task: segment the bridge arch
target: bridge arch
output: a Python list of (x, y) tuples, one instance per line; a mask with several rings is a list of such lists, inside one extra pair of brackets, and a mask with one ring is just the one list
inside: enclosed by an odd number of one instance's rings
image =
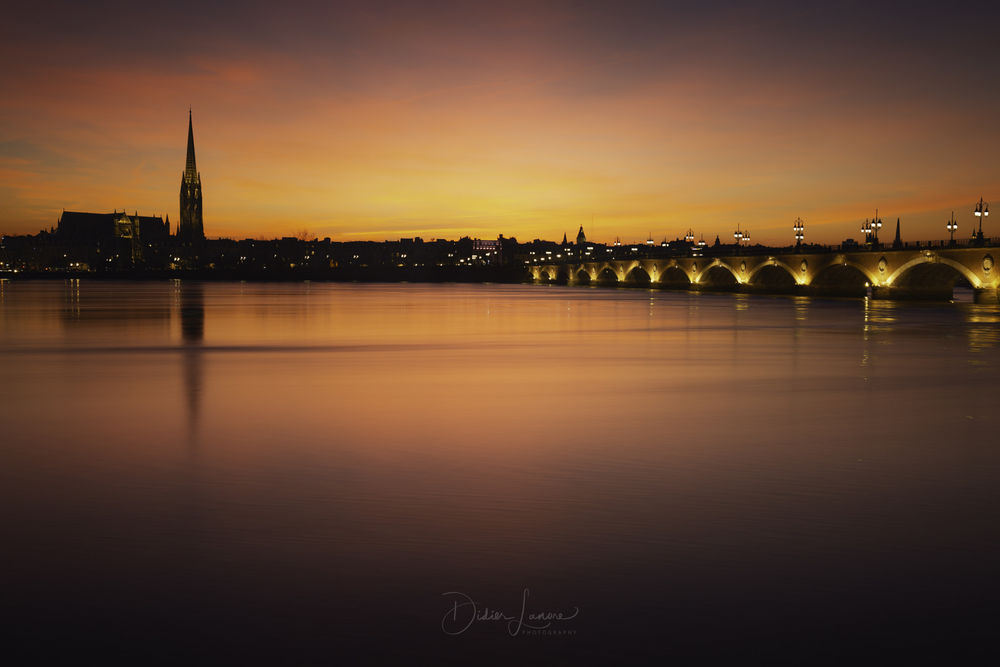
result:
[(928, 256), (924, 255), (913, 259), (905, 263), (898, 268), (887, 278), (886, 283), (891, 286), (906, 287), (942, 287), (946, 285), (950, 290), (959, 278), (964, 278), (971, 287), (977, 288), (982, 286), (982, 281), (972, 270), (960, 263), (948, 258), (935, 255)]
[(734, 271), (726, 264), (720, 262), (711, 264), (703, 269), (697, 276), (693, 282), (712, 288), (731, 288), (738, 284), (739, 281)]
[(690, 285), (692, 281), (688, 273), (676, 264), (672, 264), (663, 268), (660, 272), (659, 282), (661, 285), (673, 287), (686, 287)]
[(649, 273), (640, 265), (637, 264), (628, 271), (626, 278), (627, 283), (634, 286), (648, 286), (652, 283), (652, 279)]
[(619, 277), (617, 271), (611, 265), (605, 265), (599, 269), (597, 276), (597, 283), (608, 285), (619, 284)]
[(794, 287), (798, 282), (794, 270), (782, 262), (774, 260), (760, 265), (752, 269), (748, 276), (747, 281), (751, 286), (769, 289), (782, 289)]
[(841, 260), (829, 263), (819, 268), (808, 284), (816, 292), (839, 296), (863, 296), (867, 294), (868, 286), (877, 284), (877, 280), (863, 267), (853, 262)]
[(584, 285), (590, 285), (593, 281), (592, 277), (589, 271), (584, 267), (580, 267), (575, 274), (575, 280), (577, 284)]
[(642, 266), (638, 260), (631, 260), (633, 261), (621, 262), (617, 262), (618, 266), (617, 268), (620, 272), (621, 275), (628, 276), (636, 267), (640, 267)]

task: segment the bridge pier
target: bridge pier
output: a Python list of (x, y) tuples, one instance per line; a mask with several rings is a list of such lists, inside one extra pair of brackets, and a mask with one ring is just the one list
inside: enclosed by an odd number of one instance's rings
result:
[(873, 286), (871, 289), (871, 293), (872, 299), (881, 300), (891, 300), (896, 297), (897, 292), (894, 288), (887, 286)]
[(1000, 294), (998, 294), (998, 288), (993, 287), (991, 288), (974, 288), (974, 303), (979, 304), (996, 304), (1000, 303)]

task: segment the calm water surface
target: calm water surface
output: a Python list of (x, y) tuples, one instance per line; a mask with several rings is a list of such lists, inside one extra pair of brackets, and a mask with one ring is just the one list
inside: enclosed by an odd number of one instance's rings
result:
[[(42, 651), (69, 646), (106, 656), (224, 656), (239, 662), (276, 654), (289, 663), (335, 663), (348, 652), (376, 661), (412, 657), (532, 664), (698, 654), (740, 656), (780, 647), (810, 655), (952, 651), (995, 646), (1000, 590), (994, 570), (1000, 561), (1000, 449), (997, 382), (1000, 365), (1000, 312), (997, 307), (524, 286), (126, 283), (0, 282), (0, 492), (5, 558), (3, 587), (15, 645)], [(527, 610), (577, 614), (537, 633), (496, 620), (466, 621), (463, 593), (483, 608), (519, 617), (527, 588)]]

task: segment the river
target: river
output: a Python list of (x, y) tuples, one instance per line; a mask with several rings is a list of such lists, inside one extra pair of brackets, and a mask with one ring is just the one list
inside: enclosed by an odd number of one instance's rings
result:
[(1000, 308), (966, 303), (935, 304), (523, 285), (118, 282), (0, 281), (0, 494), (4, 540), (4, 601), (14, 644), (40, 652), (67, 645), (98, 655), (257, 658), (282, 655), (284, 664), (336, 663), (347, 651), (373, 662), (454, 658), (484, 664), (642, 661), (658, 656), (742, 657), (776, 649), (849, 656), (912, 651), (927, 655), (988, 645), (997, 625), (1000, 495), (997, 381), (1000, 364)]

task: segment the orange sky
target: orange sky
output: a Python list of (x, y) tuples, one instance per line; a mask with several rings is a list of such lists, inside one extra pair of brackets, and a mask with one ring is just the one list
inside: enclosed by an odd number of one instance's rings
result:
[(829, 243), (860, 236), (858, 225), (877, 208), (890, 229), (901, 216), (905, 239), (945, 238), (944, 222), (954, 209), (963, 238), (971, 231), (973, 203), (1000, 193), (996, 39), (970, 39), (985, 18), (973, 9), (914, 5), (905, 17), (852, 4), (825, 10), (773, 3), (751, 9), (735, 3), (549, 3), (508, 3), (501, 9), (462, 4), (326, 3), (188, 5), (160, 11), (115, 1), (14, 9), (0, 35), (0, 233), (30, 233), (55, 224), (61, 210), (165, 212), (176, 223), (189, 103), (194, 109), (195, 142), (205, 194), (205, 234), (240, 238), (308, 233), (337, 240), (477, 236), (557, 239), (581, 225), (598, 241), (676, 238), (688, 229), (729, 240), (738, 222), (762, 243), (791, 244), (794, 217), (805, 218), (807, 240)]

